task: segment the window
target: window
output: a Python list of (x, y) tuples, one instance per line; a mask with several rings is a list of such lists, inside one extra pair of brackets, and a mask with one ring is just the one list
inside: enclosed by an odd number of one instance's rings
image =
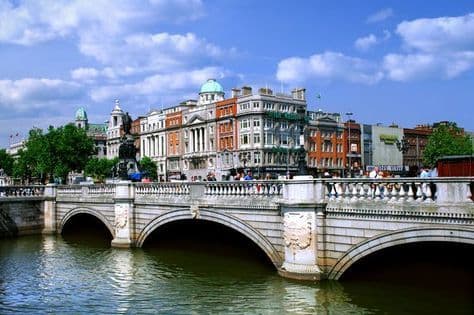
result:
[(273, 133), (265, 133), (264, 135), (264, 139), (265, 145), (272, 145), (274, 141), (273, 140)]
[(271, 119), (264, 119), (264, 127), (267, 128), (273, 128), (273, 120)]
[(270, 110), (274, 109), (274, 105), (273, 103), (265, 102), (264, 103), (264, 109), (269, 110)]
[(249, 134), (242, 134), (240, 137), (240, 139), (241, 145), (245, 145), (249, 144)]
[(253, 102), (253, 108), (259, 108), (259, 102)]
[(260, 139), (261, 141), (260, 135), (261, 134), (254, 134), (254, 144), (260, 144)]
[(254, 158), (254, 164), (260, 164), (261, 162), (261, 157), (260, 152), (255, 152), (253, 156)]
[(249, 128), (249, 121), (246, 119), (243, 120), (239, 123), (241, 123), (240, 127), (242, 128), (240, 129), (245, 129)]
[(280, 124), (280, 129), (288, 129), (288, 122), (286, 121), (282, 121)]
[(260, 119), (256, 118), (254, 119), (253, 120), (253, 127), (259, 128), (260, 126)]
[(240, 110), (246, 110), (250, 109), (250, 104), (248, 103), (242, 103), (244, 104), (240, 104)]

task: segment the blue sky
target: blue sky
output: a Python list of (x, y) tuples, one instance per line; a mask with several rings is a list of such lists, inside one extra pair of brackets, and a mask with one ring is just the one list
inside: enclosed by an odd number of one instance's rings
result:
[[(266, 86), (287, 92), (295, 87), (306, 87), (309, 108), (341, 113), (354, 112), (353, 118), (360, 122), (389, 124), (393, 122), (405, 127), (451, 119), (469, 130), (474, 130), (474, 1), (274, 1), (228, 0), (224, 1), (176, 0), (65, 1), (51, 0), (18, 1), (0, 0), (0, 147), (7, 147), (11, 135), (25, 136), (32, 126), (44, 128), (51, 124), (57, 126), (73, 120), (76, 109), (81, 106), (86, 107), (90, 122), (97, 123), (107, 120), (115, 99), (120, 99), (123, 108), (134, 117), (145, 114), (149, 109), (171, 106), (190, 98), (196, 98), (200, 86), (208, 78), (218, 78), (229, 96), (231, 88), (250, 85), (256, 88)], [(317, 93), (322, 95), (321, 101), (316, 98)]]

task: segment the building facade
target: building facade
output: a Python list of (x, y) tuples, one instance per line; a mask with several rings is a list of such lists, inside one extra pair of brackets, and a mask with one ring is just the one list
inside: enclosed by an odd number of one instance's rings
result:
[(275, 93), (269, 88), (261, 88), (255, 95), (250, 87), (243, 87), (237, 97), (236, 118), (236, 128), (238, 136), (236, 140), (237, 145), (234, 153), (236, 157), (234, 162), (236, 168), (250, 170), (257, 178), (269, 173), (272, 177), (281, 176), (289, 176), (298, 172), (298, 154), (300, 147), (300, 135), (304, 132), (306, 124), (306, 105), (305, 89), (301, 88), (293, 90), (291, 94)]
[(89, 123), (86, 111), (82, 106), (75, 112), (75, 126), (79, 128), (84, 129), (89, 137), (93, 139), (97, 158), (103, 158), (107, 157), (107, 124), (95, 124)]
[(336, 173), (340, 174), (344, 171), (346, 157), (344, 147), (344, 131), (345, 127), (341, 120), (340, 114), (336, 113), (326, 113), (320, 110), (318, 111), (312, 111), (308, 112), (309, 119), (307, 128), (308, 142), (307, 152), (308, 157), (307, 161), (309, 173), (314, 176), (318, 176), (323, 172), (327, 170), (331, 173)]

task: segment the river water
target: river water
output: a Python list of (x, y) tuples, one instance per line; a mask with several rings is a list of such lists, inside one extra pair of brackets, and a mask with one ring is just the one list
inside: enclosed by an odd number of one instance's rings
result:
[(67, 238), (60, 236), (27, 236), (14, 239), (0, 240), (0, 314), (20, 313), (29, 314), (60, 314), (64, 313), (83, 314), (91, 313), (110, 314), (206, 314), (210, 313), (279, 314), (473, 314), (472, 288), (460, 287), (433, 282), (424, 287), (397, 281), (371, 280), (326, 281), (319, 283), (298, 282), (280, 278), (271, 264), (240, 248), (220, 251), (197, 242), (184, 244), (170, 243), (138, 249), (125, 250), (109, 248), (110, 240), (91, 235)]

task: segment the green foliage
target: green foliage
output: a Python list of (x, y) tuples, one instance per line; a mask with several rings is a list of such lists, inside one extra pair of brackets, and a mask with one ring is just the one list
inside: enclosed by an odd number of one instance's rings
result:
[(42, 130), (37, 128), (30, 130), (29, 134), (29, 138), (26, 144), (26, 150), (21, 153), (18, 165), (15, 169), (17, 177), (27, 178), (32, 176), (40, 178), (43, 183), (47, 175), (50, 179), (55, 178), (60, 178), (65, 182), (69, 171), (82, 171), (91, 155), (94, 154), (94, 145), (93, 140), (88, 137), (85, 131), (71, 124), (57, 128), (50, 126), (45, 135)]
[(146, 173), (146, 177), (147, 176), (153, 180), (156, 180), (157, 178), (157, 167), (156, 163), (152, 161), (149, 157), (144, 157), (140, 160), (139, 164), (141, 172), (142, 172)]
[(118, 162), (118, 158), (111, 160), (104, 158), (98, 159), (100, 158), (91, 158), (87, 163), (84, 170), (86, 176), (89, 176), (93, 178), (95, 182), (104, 182), (107, 177), (113, 177), (113, 170), (114, 166), (116, 166)]
[(434, 166), (438, 158), (443, 156), (462, 155), (473, 155), (473, 146), (472, 139), (467, 135), (462, 135), (459, 128), (455, 125), (447, 126), (442, 125), (435, 129), (428, 139), (427, 145), (424, 151), (424, 157), (423, 155), (424, 163), (428, 166)]
[(0, 169), (3, 169), (6, 174), (10, 176), (12, 175), (13, 171), (13, 167), (14, 161), (13, 157), (9, 154), (7, 153), (5, 149), (0, 149)]
[(29, 157), (24, 150), (20, 150), (18, 154), (20, 155), (18, 157), (15, 161), (13, 167), (13, 177), (15, 178), (19, 178), (24, 182), (30, 182), (33, 174), (33, 170), (31, 166), (31, 162), (29, 161)]

